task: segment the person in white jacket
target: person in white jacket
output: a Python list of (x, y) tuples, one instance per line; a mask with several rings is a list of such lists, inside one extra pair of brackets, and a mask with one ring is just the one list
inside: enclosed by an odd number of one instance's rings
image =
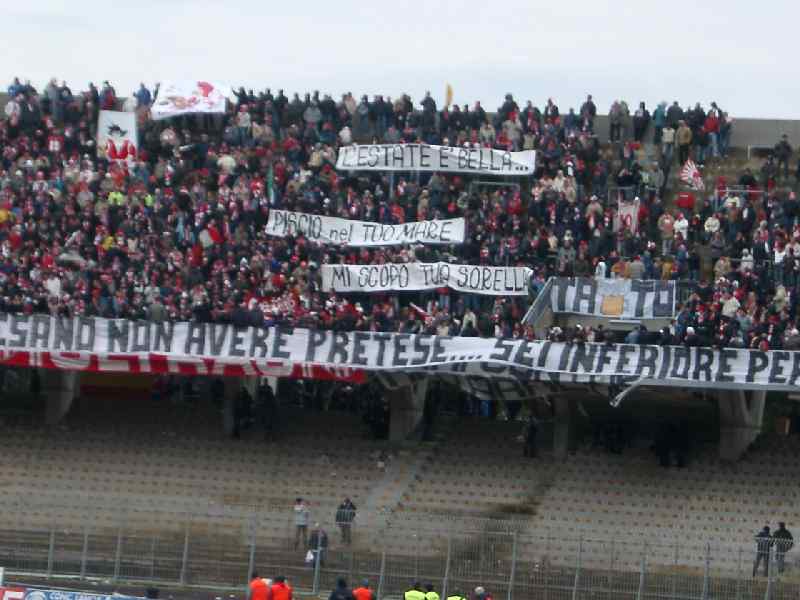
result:
[(604, 260), (600, 259), (597, 263), (595, 269), (595, 278), (603, 279), (607, 277), (607, 266)]
[(704, 224), (704, 228), (707, 238), (710, 239), (720, 228), (720, 221), (717, 214), (713, 212), (706, 220)]
[(679, 213), (674, 225), (675, 236), (679, 234), (683, 240), (687, 240), (689, 224), (683, 213)]

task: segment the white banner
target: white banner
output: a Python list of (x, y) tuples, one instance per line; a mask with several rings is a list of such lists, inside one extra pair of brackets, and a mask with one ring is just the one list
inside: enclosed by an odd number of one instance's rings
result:
[(99, 113), (97, 131), (97, 156), (118, 161), (135, 161), (138, 154), (138, 144), (136, 114), (131, 112), (125, 112), (101, 110)]
[(231, 88), (222, 84), (195, 80), (196, 81), (162, 82), (155, 101), (151, 107), (151, 118), (156, 121), (183, 114), (200, 113), (226, 113), (226, 100), (231, 94)]
[(422, 144), (384, 144), (382, 145), (356, 145), (341, 147), (338, 152), (337, 169), (343, 170), (390, 171), (421, 171), (456, 172), (482, 174), (528, 176), (535, 172), (535, 151), (511, 152), (482, 147), (476, 148), (441, 146), (434, 146)]
[(159, 323), (81, 317), (68, 320), (41, 314), (30, 315), (0, 313), (0, 364), (30, 367), (125, 373), (163, 373), (241, 376), (269, 375), (301, 364), (403, 373), (418, 372), (511, 379), (526, 384), (534, 382), (608, 384), (622, 385), (636, 382), (641, 385), (796, 391), (800, 381), (800, 352), (670, 346), (651, 346), (627, 344), (572, 344), (512, 339), (437, 336), (351, 331), (352, 332), (252, 327), (189, 322)]
[(551, 307), (554, 313), (569, 313), (626, 319), (640, 319), (671, 318), (675, 315), (676, 292), (675, 282), (670, 280), (642, 280), (587, 278), (555, 278), (551, 290)]
[(322, 289), (326, 291), (333, 289), (338, 292), (359, 292), (416, 291), (447, 287), (459, 291), (487, 295), (512, 296), (528, 295), (528, 283), (532, 271), (526, 267), (498, 267), (474, 265), (454, 264), (443, 262), (429, 263), (413, 262), (370, 265), (321, 265)]
[(361, 247), (366, 246), (371, 247), (410, 244), (462, 244), (465, 239), (466, 224), (464, 218), (410, 222), (396, 225), (352, 220), (326, 216), (271, 209), (265, 231), (269, 235), (282, 237), (302, 235), (311, 241), (344, 246)]
[(627, 229), (633, 234), (637, 234), (638, 228), (640, 201), (637, 199), (633, 201), (619, 201), (618, 208), (614, 218), (614, 232)]

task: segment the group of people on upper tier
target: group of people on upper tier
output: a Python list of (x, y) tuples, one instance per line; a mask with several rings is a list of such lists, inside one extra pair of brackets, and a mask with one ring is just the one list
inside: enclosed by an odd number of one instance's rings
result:
[[(109, 81), (76, 94), (64, 83), (52, 82), (42, 92), (17, 80), (8, 88), (11, 97), (0, 125), (0, 311), (153, 320), (187, 320), (351, 330), (534, 338), (533, 329), (521, 323), (530, 298), (470, 295), (444, 287), (422, 292), (345, 294), (323, 289), (319, 268), (324, 264), (376, 264), (419, 261), (531, 267), (530, 291), (534, 296), (549, 276), (644, 277), (700, 281), (704, 254), (713, 260), (709, 297), (688, 306), (695, 323), (675, 324), (679, 343), (693, 328), (701, 344), (725, 343), (777, 348), (795, 333), (800, 264), (800, 228), (796, 196), (780, 184), (777, 166), (786, 168), (794, 149), (782, 138), (758, 178), (746, 170), (737, 184), (721, 181), (707, 196), (674, 211), (662, 200), (671, 167), (660, 148), (654, 157), (642, 152), (640, 138), (651, 125), (660, 136), (678, 115), (692, 127), (725, 115), (714, 103), (708, 111), (701, 109), (655, 111), (612, 120), (614, 144), (604, 145), (596, 133), (597, 109), (590, 95), (576, 111), (563, 112), (551, 98), (542, 109), (508, 95), (491, 115), (480, 104), (439, 106), (429, 93), (417, 104), (409, 96), (360, 98), (347, 93), (338, 101), (316, 92), (300, 97), (239, 89), (227, 115), (189, 115), (160, 121), (148, 120), (148, 109), (158, 92), (142, 87), (122, 105)], [(346, 144), (375, 141), (478, 146), (537, 152), (535, 172), (529, 183), (489, 186), (469, 174), (375, 173), (336, 170), (336, 151)], [(398, 223), (435, 218), (465, 217), (468, 237), (462, 245), (355, 248), (321, 244), (302, 237), (268, 237), (264, 227), (273, 208), (384, 223)], [(110, 160), (95, 148), (98, 110), (111, 108), (136, 110), (140, 125), (140, 148), (133, 160)], [(620, 203), (639, 201), (634, 219), (621, 219)]]

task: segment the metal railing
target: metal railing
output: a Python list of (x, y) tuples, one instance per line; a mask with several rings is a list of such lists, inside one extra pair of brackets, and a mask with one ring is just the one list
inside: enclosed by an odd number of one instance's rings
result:
[[(254, 568), (264, 576), (285, 575), (299, 592), (323, 594), (343, 575), (353, 584), (368, 579), (380, 598), (399, 598), (414, 582), (431, 583), (443, 597), (456, 594), (468, 597), (477, 585), (486, 588), (496, 600), (547, 598), (553, 600), (606, 599), (627, 598), (631, 600), (732, 598), (737, 600), (797, 598), (800, 588), (796, 564), (772, 550), (768, 557), (762, 555), (758, 577), (752, 574), (757, 555), (755, 543), (741, 546), (723, 542), (695, 542), (676, 531), (676, 541), (641, 537), (622, 540), (598, 539), (588, 534), (536, 531), (528, 520), (479, 519), (454, 515), (410, 513), (358, 515), (351, 526), (352, 542), (347, 544), (332, 515), (320, 524), (328, 539), (314, 534), (314, 523), (298, 538), (290, 516), (280, 515), (269, 525), (262, 512), (243, 510), (236, 519), (215, 520), (202, 513), (172, 527), (153, 530), (142, 524), (120, 524), (116, 530), (87, 527), (77, 529), (64, 522), (46, 528), (24, 527), (0, 529), (0, 565), (5, 566), (8, 579), (29, 577), (105, 581), (120, 585), (138, 584), (242, 590)], [(637, 535), (633, 523), (629, 535)]]
[(553, 277), (549, 277), (539, 291), (522, 320), (522, 323), (526, 325), (534, 325), (537, 323), (551, 303), (551, 295), (554, 279)]

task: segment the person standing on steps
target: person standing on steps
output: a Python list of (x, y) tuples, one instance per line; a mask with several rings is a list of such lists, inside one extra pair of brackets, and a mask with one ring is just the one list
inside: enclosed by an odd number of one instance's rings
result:
[(314, 565), (318, 559), (319, 561), (319, 566), (324, 566), (325, 561), (329, 544), (329, 540), (327, 532), (321, 527), (320, 523), (315, 523), (314, 528), (309, 536), (308, 542), (308, 546), (314, 558)]
[(774, 533), (773, 537), (775, 548), (775, 554), (778, 573), (783, 573), (785, 569), (785, 558), (786, 554), (793, 546), (793, 535), (787, 530), (784, 522), (779, 522), (777, 531)]
[(763, 574), (766, 578), (768, 575), (770, 549), (773, 543), (773, 540), (771, 535), (769, 526), (765, 526), (757, 535), (755, 539), (757, 546), (756, 557), (753, 568), (753, 577), (755, 577), (757, 573), (759, 565), (763, 562)]
[(341, 542), (346, 545), (351, 545), (352, 541), (352, 525), (355, 518), (357, 509), (354, 503), (347, 496), (338, 508), (335, 516), (337, 525), (339, 526), (341, 533)]
[(524, 448), (523, 455), (527, 458), (536, 458), (537, 444), (538, 422), (534, 416), (530, 416), (528, 422), (524, 436)]
[(308, 543), (308, 526), (310, 519), (310, 511), (308, 505), (303, 498), (298, 497), (293, 508), (295, 527), (295, 534), (294, 549), (297, 550), (302, 539), (303, 544), (303, 548), (306, 548)]
[(679, 164), (682, 167), (689, 158), (691, 145), (693, 137), (692, 130), (684, 121), (680, 121), (675, 137), (678, 148)]

